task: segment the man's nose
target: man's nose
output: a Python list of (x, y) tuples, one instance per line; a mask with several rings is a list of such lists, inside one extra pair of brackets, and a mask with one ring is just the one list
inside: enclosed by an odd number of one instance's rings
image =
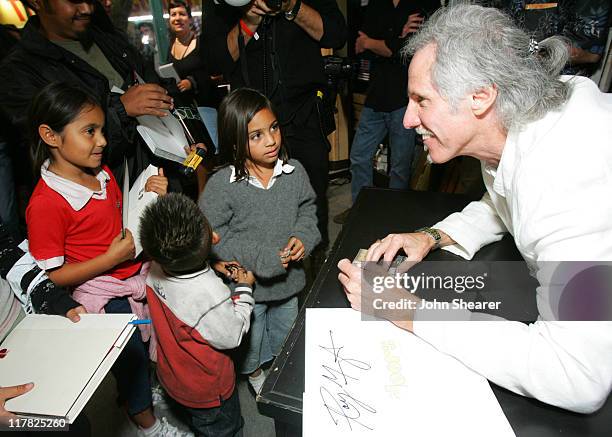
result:
[(407, 129), (415, 128), (421, 124), (420, 120), (417, 113), (417, 105), (410, 99), (404, 115), (403, 122), (404, 127)]
[(91, 1), (83, 1), (79, 3), (78, 2), (77, 9), (80, 15), (89, 15), (93, 14), (94, 8), (93, 2)]

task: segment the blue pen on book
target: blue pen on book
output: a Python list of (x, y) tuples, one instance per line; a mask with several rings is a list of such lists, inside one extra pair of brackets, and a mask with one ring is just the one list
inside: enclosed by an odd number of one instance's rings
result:
[(149, 319), (137, 319), (129, 322), (129, 324), (134, 325), (140, 325), (147, 324), (151, 324), (151, 320)]

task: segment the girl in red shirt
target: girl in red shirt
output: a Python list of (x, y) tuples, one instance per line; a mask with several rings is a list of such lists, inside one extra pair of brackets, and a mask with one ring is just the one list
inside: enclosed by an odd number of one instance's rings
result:
[[(33, 143), (33, 160), (40, 177), (29, 203), (26, 214), (30, 252), (52, 281), (59, 285), (86, 289), (89, 294), (75, 293), (74, 298), (84, 304), (77, 308), (78, 312), (136, 313), (139, 307), (145, 315), (148, 310), (144, 305), (146, 293), (142, 263), (134, 260), (135, 252), (134, 240), (129, 230), (122, 231), (122, 194), (109, 168), (102, 164), (104, 149), (107, 143), (103, 133), (105, 114), (99, 103), (84, 91), (65, 84), (55, 83), (44, 87), (32, 102), (29, 115)], [(120, 395), (126, 406), (128, 413), (145, 435), (163, 435), (164, 428), (173, 427), (164, 420), (157, 420), (153, 413), (149, 375), (149, 360), (143, 339), (147, 341), (150, 331), (136, 331), (113, 367)], [(148, 178), (145, 189), (163, 195), (167, 189), (167, 180), (160, 168), (159, 175)]]

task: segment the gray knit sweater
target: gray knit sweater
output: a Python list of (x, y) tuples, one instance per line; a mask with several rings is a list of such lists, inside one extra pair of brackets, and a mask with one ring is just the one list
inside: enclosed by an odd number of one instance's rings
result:
[(231, 167), (226, 167), (220, 170), (210, 178), (199, 201), (199, 205), (216, 233), (221, 237), (220, 242), (213, 247), (213, 256), (226, 261), (235, 260), (256, 275), (255, 302), (262, 302), (282, 299), (292, 296), (301, 291), (305, 284), (305, 276), (301, 262), (291, 262), (287, 270), (283, 267), (278, 254), (286, 245), (290, 237), (294, 236), (303, 241), (307, 256), (321, 239), (316, 224), (316, 214), (315, 195), (303, 166), (295, 160), (290, 160), (289, 164), (295, 167), (292, 173), (282, 173), (268, 190), (256, 187), (244, 180), (230, 183)]

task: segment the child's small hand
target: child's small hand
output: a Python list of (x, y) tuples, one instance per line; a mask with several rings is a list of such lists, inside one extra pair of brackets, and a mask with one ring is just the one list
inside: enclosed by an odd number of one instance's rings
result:
[(81, 306), (76, 307), (69, 310), (65, 315), (68, 319), (69, 319), (74, 323), (80, 321), (80, 317), (79, 314), (86, 314), (87, 310), (81, 305)]
[(244, 283), (248, 284), (252, 287), (255, 281), (255, 279), (254, 274), (250, 271), (248, 271), (243, 268), (239, 268), (236, 272), (236, 282), (240, 283)]
[(145, 186), (145, 191), (149, 192), (151, 191), (156, 193), (161, 196), (167, 194), (168, 183), (168, 179), (164, 175), (163, 168), (160, 167), (158, 171), (158, 176), (150, 176), (147, 180)]
[(284, 251), (287, 255), (286, 259), (290, 261), (299, 261), (303, 258), (305, 254), (305, 250), (304, 245), (301, 240), (296, 237), (291, 237), (289, 240), (287, 245), (284, 249)]
[(234, 280), (233, 275), (234, 271), (242, 266), (236, 261), (217, 261), (212, 264), (213, 269), (222, 274), (228, 278)]
[(197, 149), (202, 149), (207, 152), (207, 148), (205, 144), (203, 143), (197, 143), (189, 146), (185, 146), (184, 148), (185, 152), (189, 155), (189, 154)]
[(125, 231), (125, 238), (123, 238), (121, 233), (116, 237), (114, 238), (106, 252), (107, 256), (112, 260), (114, 266), (128, 260), (134, 259), (135, 255), (135, 247), (132, 234), (127, 228)]

